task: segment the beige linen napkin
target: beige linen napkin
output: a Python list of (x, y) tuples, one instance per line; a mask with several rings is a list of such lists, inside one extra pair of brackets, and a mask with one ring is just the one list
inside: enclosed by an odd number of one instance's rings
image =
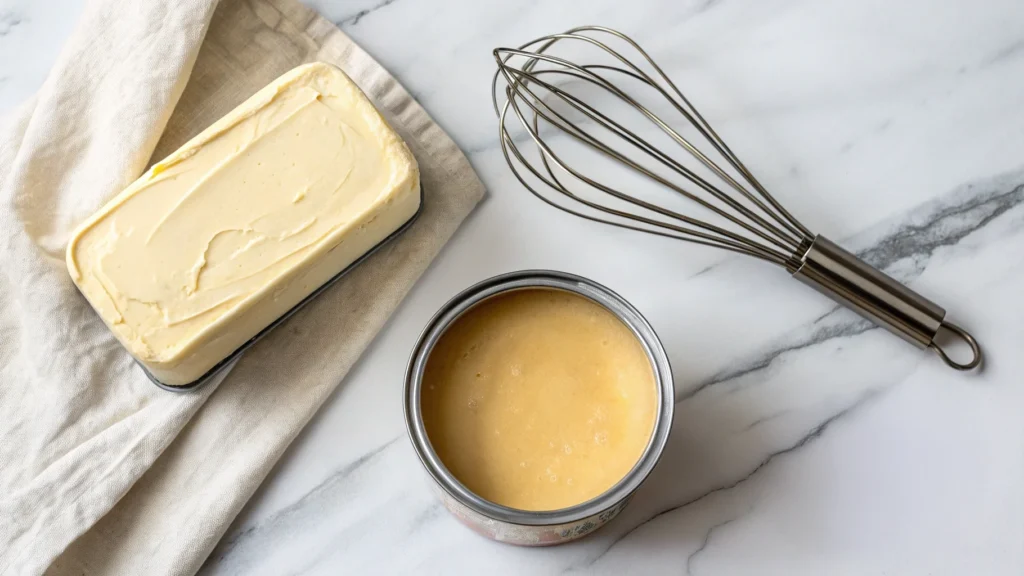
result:
[[(187, 0), (171, 3), (92, 0), (47, 82), (36, 97), (0, 126), (0, 443), (0, 574), (193, 574), (280, 455), (336, 386), (483, 193), (482, 185), (458, 148), (389, 74), (330, 23), (293, 0)], [(161, 391), (146, 380), (73, 287), (64, 269), (62, 253), (70, 229), (144, 170), (281, 73), (301, 63), (318, 60), (343, 67), (406, 140), (419, 162), (426, 202), (415, 225), (249, 351), (223, 380), (186, 396)]]

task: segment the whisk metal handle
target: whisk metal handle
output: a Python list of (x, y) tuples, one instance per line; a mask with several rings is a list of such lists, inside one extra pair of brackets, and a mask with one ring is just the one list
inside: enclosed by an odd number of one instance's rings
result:
[[(980, 365), (982, 354), (977, 341), (963, 329), (945, 320), (946, 310), (874, 268), (826, 238), (817, 235), (792, 276), (922, 349), (930, 348), (937, 352), (946, 364), (958, 370), (970, 370)], [(973, 357), (968, 363), (959, 363), (951, 359), (935, 340), (940, 328), (945, 328), (965, 341), (972, 350)]]

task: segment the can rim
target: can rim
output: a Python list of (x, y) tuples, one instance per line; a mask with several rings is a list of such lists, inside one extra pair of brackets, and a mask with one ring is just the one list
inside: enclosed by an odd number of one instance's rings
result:
[[(674, 409), (674, 386), (669, 359), (660, 340), (649, 322), (621, 296), (597, 282), (572, 274), (550, 270), (525, 270), (495, 276), (467, 288), (448, 301), (430, 320), (419, 337), (411, 355), (406, 374), (404, 407), (407, 430), (418, 457), (434, 481), (451, 497), (474, 512), (498, 521), (528, 526), (544, 526), (577, 522), (606, 510), (629, 497), (642, 483), (658, 463), (671, 431)], [(485, 500), (467, 488), (447, 470), (429, 442), (423, 421), (420, 394), (425, 366), (433, 347), (451, 324), (472, 307), (501, 293), (530, 288), (543, 288), (563, 290), (585, 297), (616, 315), (637, 337), (650, 360), (658, 392), (658, 410), (653, 430), (645, 450), (632, 469), (614, 486), (592, 499), (568, 508), (549, 511), (529, 511), (511, 508)]]

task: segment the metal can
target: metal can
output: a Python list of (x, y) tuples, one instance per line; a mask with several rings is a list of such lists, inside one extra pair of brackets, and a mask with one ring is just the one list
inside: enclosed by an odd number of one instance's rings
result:
[[(505, 274), (480, 282), (457, 295), (441, 308), (428, 323), (414, 348), (407, 371), (405, 391), (405, 414), (408, 432), (415, 450), (431, 478), (444, 506), (462, 522), (479, 533), (497, 541), (526, 546), (544, 546), (565, 543), (587, 535), (617, 516), (659, 461), (672, 426), (674, 406), (674, 386), (668, 357), (654, 330), (638, 311), (623, 298), (602, 285), (582, 277), (557, 271), (531, 270)], [(423, 421), (420, 399), (424, 371), (433, 347), (452, 323), (471, 308), (492, 297), (512, 291), (537, 288), (567, 291), (586, 298), (610, 311), (630, 329), (642, 345), (650, 361), (658, 391), (658, 409), (652, 435), (642, 455), (629, 473), (610, 489), (593, 499), (568, 508), (550, 511), (525, 511), (502, 506), (484, 499), (469, 490), (447, 470), (430, 444)]]

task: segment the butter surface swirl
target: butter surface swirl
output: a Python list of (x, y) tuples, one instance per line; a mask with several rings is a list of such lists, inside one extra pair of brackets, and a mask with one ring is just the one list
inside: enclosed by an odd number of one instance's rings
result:
[(353, 84), (335, 68), (316, 63), (290, 72), (153, 168), (88, 221), (74, 234), (68, 249), (68, 269), (91, 302), (134, 355), (144, 359), (169, 360), (214, 325), (245, 309), (245, 304), (300, 275), (309, 260), (345, 241), (345, 232), (368, 227), (391, 201), (396, 187), (407, 189), (416, 165), (405, 147)]

